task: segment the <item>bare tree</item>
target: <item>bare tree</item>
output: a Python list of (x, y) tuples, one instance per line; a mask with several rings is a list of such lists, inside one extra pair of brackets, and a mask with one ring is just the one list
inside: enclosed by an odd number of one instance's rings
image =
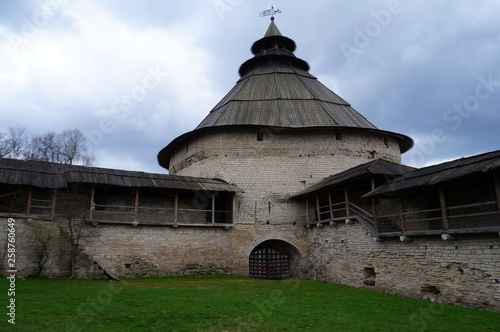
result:
[(22, 127), (18, 126), (9, 128), (9, 134), (0, 132), (0, 158), (5, 157), (19, 158), (23, 157), (24, 153), (27, 148), (29, 141), (29, 136), (26, 129)]
[(9, 133), (0, 132), (0, 158), (5, 157), (20, 159), (42, 161), (73, 165), (76, 164), (87, 166), (93, 166), (95, 163), (95, 158), (89, 151), (86, 138), (80, 130), (76, 129), (63, 131), (62, 133), (58, 133), (51, 131), (41, 135), (36, 135), (32, 137), (27, 133), (26, 129), (18, 126), (10, 128)]
[(32, 139), (28, 147), (26, 154), (26, 159), (30, 160), (52, 162), (59, 162), (60, 144), (59, 140), (55, 132), (50, 131), (45, 134), (36, 136)]
[(8, 142), (8, 137), (6, 133), (0, 132), (0, 158), (2, 158), (10, 154), (10, 150)]
[(81, 242), (95, 237), (99, 235), (99, 228), (92, 226), (89, 219), (90, 193), (89, 189), (74, 185), (69, 187), (67, 192), (61, 192), (58, 196), (58, 218), (63, 231), (68, 234), (70, 245), (71, 273), (71, 278), (75, 277), (77, 259), (80, 251), (80, 246)]
[(91, 166), (94, 161), (92, 155), (88, 153), (88, 148), (86, 144), (87, 140), (81, 131), (77, 129), (63, 131), (58, 137), (59, 143), (59, 162), (65, 164), (71, 165), (75, 163), (80, 163), (87, 166)]

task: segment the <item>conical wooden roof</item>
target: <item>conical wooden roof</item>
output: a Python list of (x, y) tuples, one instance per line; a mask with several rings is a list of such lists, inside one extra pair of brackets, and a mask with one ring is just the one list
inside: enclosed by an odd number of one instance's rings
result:
[(413, 144), (411, 138), (400, 134), (379, 130), (356, 110), (346, 101), (325, 86), (315, 77), (309, 73), (309, 66), (306, 61), (298, 58), (294, 55), (296, 45), (293, 40), (282, 35), (273, 19), (263, 38), (257, 40), (250, 49), (254, 56), (242, 64), (239, 69), (240, 78), (227, 95), (213, 108), (205, 119), (192, 131), (179, 136), (158, 153), (159, 164), (167, 168), (170, 158), (170, 154), (179, 146), (195, 136), (209, 130), (219, 130), (241, 126), (296, 128), (350, 128), (358, 130), (365, 130), (396, 138), (399, 142), (401, 152), (407, 151)]

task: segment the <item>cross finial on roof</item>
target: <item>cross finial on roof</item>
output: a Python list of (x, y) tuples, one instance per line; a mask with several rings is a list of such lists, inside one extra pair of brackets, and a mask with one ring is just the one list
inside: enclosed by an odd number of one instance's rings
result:
[(273, 22), (274, 18), (274, 14), (278, 14), (282, 12), (279, 9), (275, 10), (274, 9), (272, 5), (271, 9), (265, 10), (259, 13), (259, 16), (262, 17), (271, 16), (271, 19)]

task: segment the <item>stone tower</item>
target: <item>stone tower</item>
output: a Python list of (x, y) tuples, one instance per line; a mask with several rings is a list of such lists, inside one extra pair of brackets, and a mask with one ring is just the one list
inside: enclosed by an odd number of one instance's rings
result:
[(239, 67), (240, 78), (232, 89), (210, 112), (197, 128), (178, 137), (159, 152), (158, 157), (159, 164), (169, 170), (171, 174), (222, 179), (241, 188), (245, 192), (236, 194), (234, 202), (234, 226), (230, 231), (235, 250), (236, 270), (245, 273), (250, 252), (274, 241), (274, 247), (278, 247), (296, 257), (306, 254), (307, 246), (304, 234), (304, 210), (297, 202), (291, 201), (289, 197), (324, 178), (377, 158), (400, 163), (402, 152), (406, 151), (414, 144), (409, 137), (399, 134), (378, 129), (340, 97), (325, 86), (309, 73), (309, 64), (293, 55), (296, 47), (293, 40), (282, 35), (272, 19), (264, 37), (256, 41), (250, 49), (254, 56)]

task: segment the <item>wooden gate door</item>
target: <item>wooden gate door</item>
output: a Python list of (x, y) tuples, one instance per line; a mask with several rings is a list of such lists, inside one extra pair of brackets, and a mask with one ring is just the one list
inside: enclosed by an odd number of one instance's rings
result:
[(263, 247), (259, 249), (256, 249), (251, 253), (249, 261), (249, 276), (253, 278), (270, 279), (281, 279), (290, 278), (290, 256), (286, 253), (279, 250), (273, 247)]

